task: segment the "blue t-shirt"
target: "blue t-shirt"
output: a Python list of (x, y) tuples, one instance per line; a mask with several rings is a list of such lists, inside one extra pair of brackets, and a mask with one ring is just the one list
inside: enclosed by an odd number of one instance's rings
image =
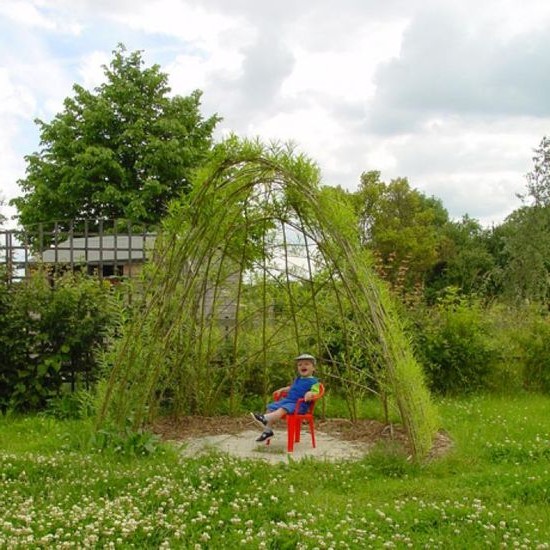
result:
[[(314, 377), (297, 377), (294, 381), (289, 390), (287, 395), (275, 402), (270, 403), (266, 406), (268, 411), (274, 411), (279, 408), (283, 408), (289, 413), (294, 413), (299, 398), (303, 398), (308, 391), (315, 393), (319, 393), (320, 385), (318, 379)], [(310, 404), (306, 402), (302, 402), (300, 408), (299, 413), (302, 414), (306, 412)]]
[(313, 377), (297, 377), (294, 381), (290, 388), (286, 397), (287, 401), (296, 401), (301, 398), (303, 398), (308, 391), (311, 391), (314, 386), (319, 382), (317, 378)]

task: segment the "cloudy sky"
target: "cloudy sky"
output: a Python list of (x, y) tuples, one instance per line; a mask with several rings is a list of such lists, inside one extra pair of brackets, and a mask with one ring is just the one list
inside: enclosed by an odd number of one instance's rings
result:
[[(515, 196), (525, 188), (525, 174), (531, 169), (533, 151), (544, 135), (550, 135), (550, 2), (546, 0), (338, 0), (278, 0), (269, 2), (258, 0), (0, 0), (0, 191), (6, 200), (20, 194), (16, 181), (25, 174), (24, 155), (38, 149), (37, 117), (48, 121), (61, 109), (75, 82), (91, 89), (102, 82), (102, 64), (108, 64), (117, 43), (124, 43), (129, 50), (143, 49), (147, 65), (158, 63), (169, 75), (173, 93), (186, 94), (197, 88), (203, 90), (203, 111), (206, 116), (216, 112), (224, 118), (218, 129), (219, 138), (232, 130), (242, 136), (260, 136), (264, 139), (292, 140), (321, 166), (325, 183), (356, 189), (362, 171), (380, 170), (384, 181), (406, 176), (413, 187), (440, 198), (453, 218), (468, 214), (487, 225), (499, 222), (522, 203)], [(4, 206), (3, 214), (13, 215), (13, 210)]]

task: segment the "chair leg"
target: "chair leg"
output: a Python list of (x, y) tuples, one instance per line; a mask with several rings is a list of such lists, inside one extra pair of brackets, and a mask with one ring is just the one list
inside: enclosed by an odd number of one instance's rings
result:
[(290, 416), (287, 416), (287, 452), (291, 453), (292, 452), (293, 452), (294, 445), (295, 429), (295, 423), (294, 419)]
[(295, 434), (294, 440), (297, 444), (298, 443), (300, 442), (301, 431), (301, 427), (302, 421), (299, 419), (295, 419), (294, 425), (295, 424), (294, 430)]
[(311, 420), (309, 421), (311, 437), (312, 441), (312, 447), (315, 448), (316, 446), (315, 435), (314, 428), (314, 424), (313, 420)]

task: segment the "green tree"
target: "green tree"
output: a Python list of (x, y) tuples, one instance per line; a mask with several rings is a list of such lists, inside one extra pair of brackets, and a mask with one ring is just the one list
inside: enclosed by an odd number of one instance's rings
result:
[(359, 216), (361, 238), (364, 245), (375, 252), (379, 256), (383, 275), (393, 284), (408, 288), (423, 283), (426, 275), (438, 261), (442, 234), (441, 230), (448, 222), (448, 214), (439, 199), (428, 197), (419, 191), (411, 188), (406, 177), (393, 180), (388, 184), (380, 181), (380, 173), (376, 171), (362, 173), (359, 190), (355, 194), (356, 209)]
[(550, 206), (536, 206), (523, 206), (508, 216), (504, 223), (495, 230), (494, 243), (497, 264), (493, 276), (504, 296), (513, 301), (530, 301), (547, 302), (550, 298)]
[(516, 301), (534, 301), (546, 303), (550, 300), (550, 138), (544, 137), (535, 152), (532, 171), (527, 174), (526, 194), (520, 195), (525, 204), (508, 216), (504, 223), (495, 230), (493, 242), (494, 253), (497, 260), (497, 266), (494, 272), (494, 278), (500, 286), (502, 293), (509, 299)]
[(186, 97), (169, 95), (168, 77), (157, 64), (145, 69), (141, 51), (127, 53), (123, 45), (119, 45), (109, 66), (104, 66), (106, 81), (91, 92), (76, 84), (72, 87), (75, 95), (64, 100), (64, 110), (47, 123), (37, 119), (41, 137), (40, 150), (26, 157), (26, 177), (18, 182), (24, 195), (11, 201), (17, 207), (20, 223), (27, 229), (37, 222), (86, 218), (124, 218), (146, 227), (154, 226), (165, 213), (170, 199), (189, 190), (191, 173), (205, 160), (212, 146), (212, 132), (220, 118), (216, 115), (204, 119), (199, 109), (201, 92), (195, 91)]
[(483, 228), (479, 222), (465, 214), (461, 220), (448, 222), (443, 229), (443, 237), (440, 243), (439, 254), (439, 261), (434, 266), (427, 278), (427, 292), (432, 297), (447, 287), (457, 287), (462, 294), (475, 294), (484, 295), (492, 293), (491, 280), (491, 274), (495, 265), (495, 260), (491, 252), (490, 242), (492, 234), (491, 230)]
[(538, 148), (534, 150), (533, 164), (534, 162), (533, 170), (527, 174), (527, 195), (533, 199), (535, 206), (550, 206), (550, 138), (544, 136), (541, 141)]

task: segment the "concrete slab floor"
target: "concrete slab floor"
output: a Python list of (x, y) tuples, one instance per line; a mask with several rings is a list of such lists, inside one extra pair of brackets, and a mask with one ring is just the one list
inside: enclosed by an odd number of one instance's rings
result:
[(341, 440), (316, 430), (316, 448), (312, 447), (310, 434), (306, 432), (302, 434), (300, 443), (296, 443), (292, 453), (287, 452), (286, 430), (277, 430), (268, 447), (265, 443), (258, 443), (254, 440), (259, 436), (259, 431), (247, 430), (237, 434), (212, 435), (180, 441), (182, 455), (192, 457), (212, 451), (221, 452), (244, 459), (258, 459), (274, 464), (294, 460), (311, 459), (325, 461), (335, 461), (358, 460), (367, 454), (370, 448), (369, 444), (362, 442), (353, 442)]

